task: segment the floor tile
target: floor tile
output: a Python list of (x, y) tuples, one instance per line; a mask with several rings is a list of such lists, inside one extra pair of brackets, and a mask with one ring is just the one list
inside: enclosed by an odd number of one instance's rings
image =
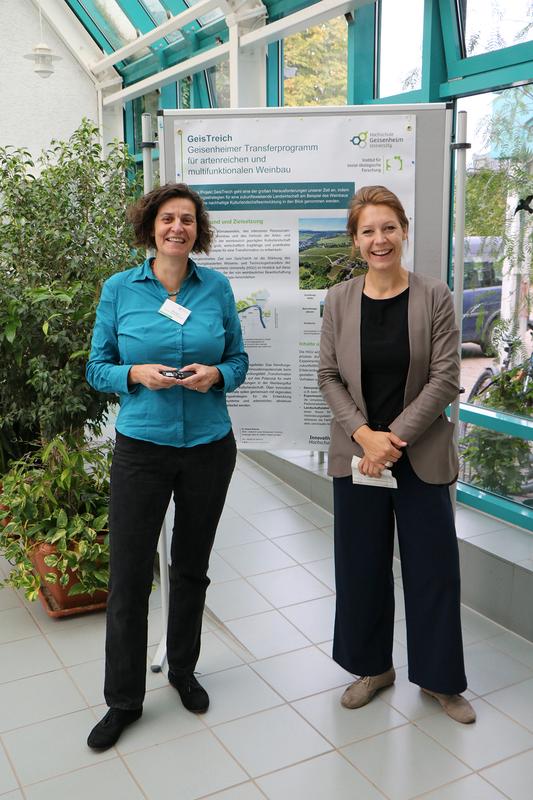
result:
[(207, 608), (219, 619), (223, 621), (241, 617), (245, 614), (247, 615), (272, 610), (272, 607), (244, 578), (219, 584), (212, 584), (208, 589), (206, 601)]
[(214, 632), (205, 632), (202, 636), (200, 656), (195, 671), (201, 675), (205, 675), (222, 670), (241, 665), (243, 662), (239, 655)]
[(48, 633), (48, 640), (65, 666), (70, 666), (92, 660), (100, 659), (103, 655), (105, 650), (105, 626), (99, 618), (97, 623), (90, 628), (86, 626), (76, 627), (65, 626), (56, 632)]
[(310, 760), (257, 779), (258, 784), (270, 800), (324, 800), (328, 798), (336, 800), (383, 800), (383, 796), (344, 759), (337, 753), (327, 753)]
[(406, 718), (377, 697), (368, 705), (359, 709), (347, 709), (340, 705), (341, 690), (335, 689), (308, 697), (293, 703), (293, 707), (329, 741), (338, 748), (359, 740), (367, 738), (407, 723)]
[(478, 775), (472, 774), (442, 788), (428, 794), (424, 794), (420, 800), (505, 800), (504, 796)]
[[(176, 689), (168, 685), (150, 692), (145, 699), (142, 718), (125, 730), (116, 747), (122, 755), (127, 754), (169, 741), (206, 729), (199, 715), (192, 714), (183, 707)], [(94, 711), (98, 716), (106, 714), (106, 707), (99, 707)]]
[(120, 759), (115, 758), (112, 760), (81, 769), (25, 788), (26, 800), (54, 800), (71, 798), (77, 800), (88, 800), (114, 798), (114, 800), (142, 800), (144, 796)]
[(280, 547), (299, 563), (303, 564), (307, 562), (317, 561), (321, 559), (333, 557), (333, 538), (321, 530), (314, 530), (275, 538), (276, 544)]
[(477, 770), (533, 747), (533, 734), (527, 731), (481, 699), (471, 701), (478, 717), (474, 725), (460, 725), (444, 714), (435, 715), (418, 721), (417, 726), (476, 771)]
[(513, 800), (531, 800), (532, 792), (533, 758), (533, 749), (528, 752), (517, 756), (485, 770), (481, 773), (484, 778), (503, 792), (505, 795)]
[(309, 646), (309, 640), (278, 611), (272, 611), (262, 614), (254, 615), (239, 619), (228, 621), (226, 625), (235, 636), (256, 658), (260, 659)]
[(88, 734), (97, 721), (94, 716), (88, 709), (45, 721), (28, 727), (15, 730), (3, 735), (4, 743), (20, 779), (24, 785), (54, 777), (60, 774), (116, 757), (116, 751), (112, 749), (101, 753), (90, 750), (86, 744)]
[(506, 630), (500, 626), (481, 614), (465, 606), (461, 606), (461, 613), (463, 633), (466, 631), (468, 633), (469, 643), (485, 640), (494, 636), (500, 635)]
[(486, 701), (518, 722), (533, 733), (533, 679), (484, 695)]
[(353, 677), (340, 667), (317, 648), (305, 649), (267, 659), (253, 663), (252, 667), (272, 687), (287, 700), (292, 701), (326, 690), (347, 685), (353, 681)]
[(405, 646), (397, 641), (393, 641), (393, 663), (395, 666), (395, 668), (400, 668), (406, 666), (408, 663), (408, 654), (406, 646)]
[(379, 698), (389, 704), (411, 721), (415, 721), (421, 719), (430, 715), (442, 713), (438, 702), (422, 692), (419, 687), (409, 681), (407, 667), (396, 669), (396, 679), (393, 685), (379, 692)]
[(310, 640), (315, 643), (323, 642), (332, 638), (333, 634), (335, 611), (335, 598), (333, 595), (290, 606), (284, 608), (282, 613)]
[(215, 550), (222, 548), (241, 545), (251, 542), (265, 540), (263, 534), (252, 524), (240, 516), (236, 516), (229, 519), (221, 520), (218, 526), (214, 544)]
[(469, 688), (477, 694), (482, 695), (533, 677), (533, 671), (521, 663), (516, 661), (500, 651), (494, 648), (487, 642), (481, 642), (465, 647), (465, 665)]
[[(296, 565), (295, 561), (282, 549), (270, 541), (265, 540), (246, 544), (235, 547), (225, 548), (218, 551), (224, 560), (241, 575), (245, 577), (270, 571), (277, 570)], [(237, 573), (235, 577), (240, 577)]]
[(302, 516), (294, 509), (289, 507), (266, 512), (259, 514), (252, 513), (245, 517), (265, 535), (270, 538), (314, 529), (315, 527), (312, 522)]
[(238, 462), (238, 469), (243, 475), (252, 480), (261, 486), (268, 486), (280, 484), (279, 478), (271, 472), (257, 464), (241, 453)]
[(229, 497), (232, 506), (237, 512), (243, 516), (250, 514), (265, 512), (286, 507), (285, 502), (265, 488), (261, 486), (256, 486), (256, 488), (251, 488)]
[(333, 525), (333, 514), (332, 514), (320, 506), (315, 503), (308, 501), (297, 508), (298, 513), (300, 514), (310, 521), (315, 525), (320, 528)]
[(202, 679), (202, 684), (208, 692), (210, 697), (210, 706), (203, 718), (207, 724), (211, 726), (279, 705), (283, 702), (279, 695), (269, 686), (253, 671), (247, 666), (242, 666), (209, 675)]
[(125, 756), (126, 764), (150, 800), (161, 800), (169, 795), (169, 764), (172, 764), (172, 780), (179, 783), (179, 800), (192, 800), (248, 780), (248, 776), (226, 751), (209, 731), (203, 731)]
[(9, 761), (0, 743), (0, 796), (4, 793), (13, 791), (18, 789), (18, 782), (9, 763)]
[(491, 638), (490, 645), (505, 653), (516, 661), (519, 661), (529, 668), (533, 670), (533, 643), (517, 635), (510, 632), (505, 632)]
[(240, 576), (238, 572), (230, 566), (228, 562), (221, 557), (218, 552), (212, 551), (209, 562), (209, 568), (208, 575), (212, 583), (219, 583), (231, 580), (238, 579)]
[(362, 741), (343, 748), (343, 752), (349, 760), (391, 800), (407, 800), (420, 794), (436, 788), (468, 773), (469, 769), (435, 742), (411, 724), (384, 733), (371, 739)]
[(15, 607), (0, 611), (0, 644), (32, 637), (40, 634), (39, 630), (28, 611), (23, 607)]
[(7, 587), (5, 588), (0, 588), (0, 612), (8, 609), (21, 607), (21, 601), (18, 595), (13, 589)]
[(2, 800), (24, 800), (24, 798), (20, 790), (14, 790), (16, 791), (9, 792), (6, 794), (2, 794)]
[(395, 615), (394, 617), (395, 621), (405, 619), (405, 605), (403, 588), (400, 582), (395, 582), (394, 588), (395, 600)]
[(86, 708), (86, 702), (65, 671), (62, 669), (0, 685), (0, 731), (6, 731), (35, 723), (53, 717), (58, 717), (71, 712)]
[(209, 800), (264, 800), (264, 795), (252, 782), (248, 782), (232, 788), (209, 796)]
[(250, 577), (248, 582), (271, 602), (274, 607), (279, 608), (288, 605), (307, 601), (331, 594), (331, 590), (315, 578), (301, 566), (293, 567)]
[[(256, 471), (253, 465), (249, 466), (243, 462), (238, 464), (237, 468), (234, 473), (230, 483), (229, 492), (234, 493), (241, 493), (256, 488), (260, 485), (251, 475)], [(249, 469), (250, 475), (247, 474)], [(257, 468), (258, 473), (260, 468)]]
[(333, 593), (335, 590), (335, 577), (334, 558), (327, 558), (316, 561), (305, 563), (305, 569), (310, 572), (329, 588), (330, 588)]
[[(103, 704), (103, 694), (105, 663), (103, 658), (68, 667), (67, 671), (90, 707)], [(148, 649), (146, 680), (146, 690), (149, 691), (166, 686), (168, 682), (166, 676), (163, 672), (156, 673), (151, 671), (150, 664), (157, 648), (153, 646)]]
[(269, 492), (273, 494), (280, 499), (283, 500), (286, 505), (293, 506), (298, 506), (309, 502), (307, 497), (292, 487), (284, 483), (279, 483), (268, 487)]
[(58, 669), (62, 666), (53, 651), (42, 636), (37, 636), (0, 645), (0, 684), (3, 683)]
[(253, 777), (293, 764), (304, 759), (311, 758), (332, 748), (329, 744), (291, 708), (283, 706), (217, 726), (214, 731), (225, 746)]

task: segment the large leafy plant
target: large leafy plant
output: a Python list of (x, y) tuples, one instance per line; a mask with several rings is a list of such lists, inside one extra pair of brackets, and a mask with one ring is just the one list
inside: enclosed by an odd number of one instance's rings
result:
[(132, 265), (131, 230), (125, 218), (125, 208), (137, 193), (138, 182), (132, 178), (133, 163), (124, 144), (114, 142), (105, 157), (98, 139), (98, 130), (92, 122), (85, 120), (68, 141), (56, 141), (34, 162), (28, 152), (22, 149), (0, 148), (0, 472), (5, 469), (9, 458), (16, 458), (27, 452), (32, 441), (46, 442), (61, 431), (73, 433), (84, 428), (97, 429), (112, 398), (95, 392), (85, 381), (84, 372), (100, 285), (110, 274)]
[(23, 590), (29, 600), (36, 600), (43, 578), (33, 569), (32, 552), (41, 542), (55, 545), (55, 551), (44, 558), (47, 566), (55, 569), (44, 576), (44, 580), (66, 586), (70, 583), (69, 594), (94, 593), (97, 589), (107, 589), (109, 556), (107, 534), (110, 450), (109, 445), (83, 445), (77, 437), (57, 436), (34, 453), (12, 463), (10, 470), (3, 477), (3, 487), (0, 493), (0, 550), (11, 564), (12, 569), (4, 584)]

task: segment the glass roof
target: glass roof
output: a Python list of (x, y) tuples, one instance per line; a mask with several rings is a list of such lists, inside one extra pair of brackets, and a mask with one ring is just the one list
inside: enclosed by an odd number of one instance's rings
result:
[[(171, 17), (195, 5), (200, 0), (64, 0), (74, 12), (103, 50), (107, 53), (115, 51), (164, 23)], [(171, 47), (174, 54), (176, 47), (194, 48), (194, 35), (210, 25), (224, 20), (224, 15), (221, 9), (216, 8), (208, 13), (198, 17), (195, 21), (186, 26), (185, 33), (176, 30), (148, 46), (143, 48), (116, 65), (119, 72), (129, 72), (128, 68), (148, 57), (153, 68), (147, 70), (148, 75), (160, 68), (166, 55), (165, 50)], [(152, 60), (157, 53), (157, 63)]]

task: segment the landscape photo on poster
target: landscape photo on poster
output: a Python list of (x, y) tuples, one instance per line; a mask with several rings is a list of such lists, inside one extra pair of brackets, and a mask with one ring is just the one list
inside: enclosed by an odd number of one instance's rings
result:
[(346, 230), (346, 216), (340, 217), (307, 217), (298, 219), (299, 247), (299, 288), (303, 290), (315, 290), (326, 289), (335, 284), (349, 279), (366, 271), (366, 264), (352, 251), (353, 245), (350, 237)]

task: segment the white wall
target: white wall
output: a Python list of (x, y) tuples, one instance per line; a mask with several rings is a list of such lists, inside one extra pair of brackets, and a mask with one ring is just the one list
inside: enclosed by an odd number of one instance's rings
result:
[(87, 73), (48, 24), (43, 15), (43, 39), (62, 60), (55, 62), (55, 72), (45, 80), (33, 72), (33, 62), (24, 58), (41, 39), (38, 10), (31, 0), (0, 0), (0, 146), (10, 145), (26, 147), (34, 156), (47, 146), (52, 138), (67, 139), (78, 126), (84, 115), (97, 123), (97, 93), (93, 82)]

